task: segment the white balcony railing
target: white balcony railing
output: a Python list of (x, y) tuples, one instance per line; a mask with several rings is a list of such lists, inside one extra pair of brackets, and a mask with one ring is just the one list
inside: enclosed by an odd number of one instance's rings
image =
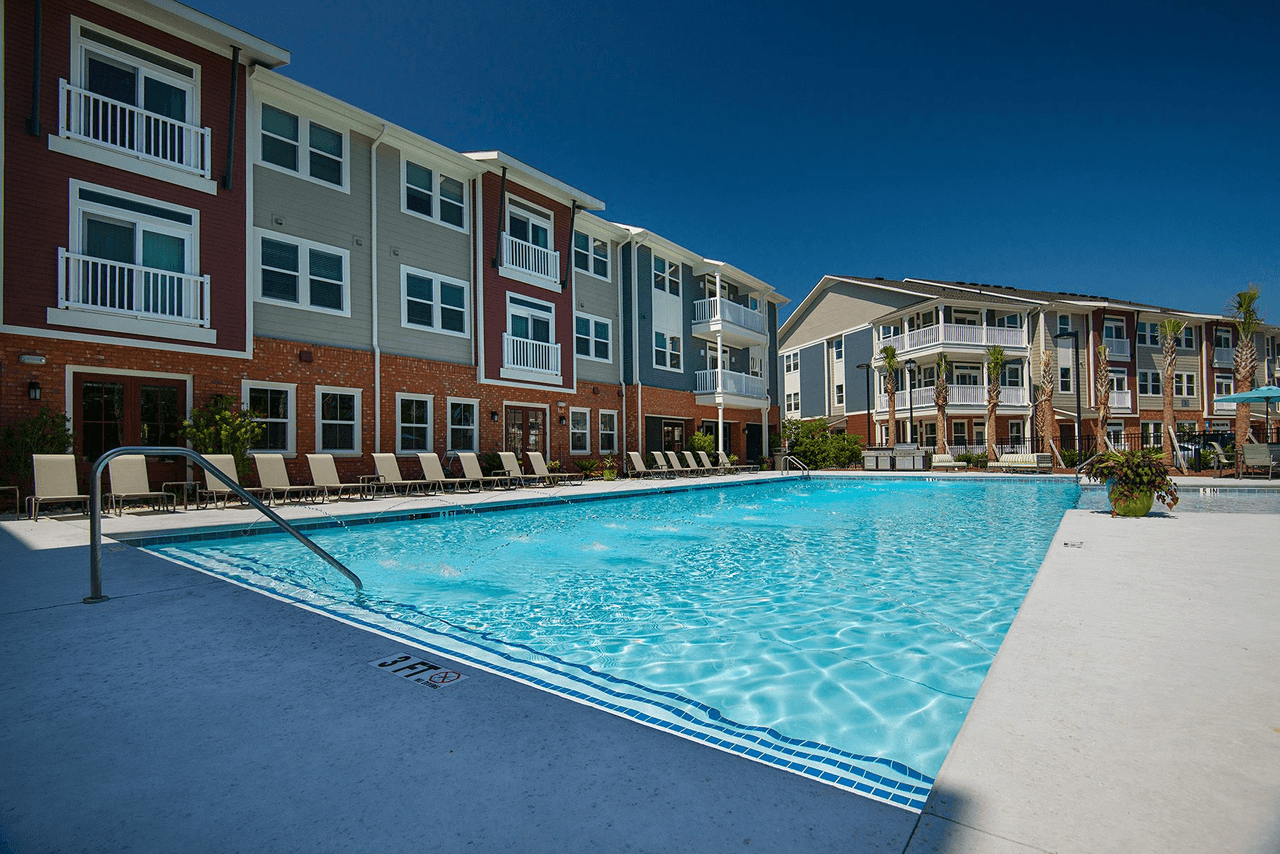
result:
[(556, 343), (549, 343), (517, 337), (503, 333), (503, 367), (556, 375), (561, 375), (560, 345)]
[(1110, 358), (1125, 360), (1129, 359), (1131, 353), (1130, 340), (1126, 338), (1108, 338), (1104, 337), (1103, 344), (1108, 348), (1108, 354)]
[[(950, 385), (948, 391), (948, 407), (957, 406), (986, 406), (986, 386)], [(934, 388), (930, 386), (911, 389), (912, 401), (908, 402), (907, 391), (901, 389), (895, 393), (895, 406), (899, 413), (911, 407), (918, 409), (934, 407)], [(1025, 406), (1028, 400), (1027, 389), (1020, 387), (1001, 387), (1000, 406)], [(878, 411), (888, 411), (888, 396), (882, 393), (878, 395), (877, 407)]]
[(1213, 411), (1220, 414), (1235, 413), (1237, 406), (1235, 403), (1221, 402), (1216, 399), (1213, 402)]
[(514, 238), (504, 231), (502, 235), (503, 257), (503, 264), (557, 283), (560, 277), (559, 252)]
[(1110, 406), (1113, 411), (1127, 412), (1132, 410), (1132, 394), (1131, 390), (1113, 390), (1110, 391), (1109, 400)]
[(1214, 359), (1213, 363), (1215, 367), (1232, 367), (1234, 362), (1234, 347), (1214, 347)]
[(211, 177), (210, 158), (211, 130), (192, 125), (93, 93), (59, 80), (59, 133), (62, 137), (87, 141), (113, 149), (142, 160), (163, 164), (182, 171), (207, 178)]
[(999, 345), (1003, 347), (1027, 347), (1026, 331), (1019, 327), (1002, 327), (956, 324), (940, 324), (910, 331), (880, 340), (881, 346), (891, 345), (900, 353), (936, 345), (963, 345), (984, 346)]
[(762, 377), (725, 370), (705, 370), (696, 372), (696, 394), (708, 394), (720, 392), (750, 398), (765, 398), (767, 394), (764, 381)]
[(752, 310), (740, 304), (724, 298), (714, 297), (695, 301), (693, 323), (709, 323), (717, 320), (763, 334), (766, 328), (766, 320), (761, 312)]
[(140, 318), (156, 319), (210, 327), (210, 281), (208, 276), (174, 272), (77, 254), (58, 248), (59, 274), (58, 308), (94, 310)]

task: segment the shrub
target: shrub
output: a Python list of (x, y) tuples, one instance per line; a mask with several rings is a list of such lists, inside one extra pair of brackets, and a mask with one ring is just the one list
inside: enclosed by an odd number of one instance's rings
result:
[(1061, 451), (1064, 466), (1068, 468), (1074, 468), (1078, 463), (1078, 452), (1074, 449), (1064, 449)]
[(32, 415), (0, 429), (0, 482), (20, 486), (23, 492), (29, 494), (33, 491), (33, 477), (32, 454), (64, 454), (70, 452), (73, 445), (74, 435), (68, 428), (69, 420), (64, 413), (45, 405)]
[(966, 463), (972, 467), (986, 469), (988, 461), (986, 452), (978, 454), (970, 453), (963, 453), (955, 457), (956, 461)]
[(1107, 483), (1113, 504), (1131, 502), (1151, 491), (1159, 501), (1170, 509), (1174, 508), (1178, 502), (1177, 487), (1168, 475), (1168, 470), (1161, 458), (1161, 451), (1156, 449), (1109, 451), (1098, 454), (1081, 469), (1091, 481)]
[(820, 418), (809, 421), (800, 422), (790, 451), (793, 455), (811, 469), (834, 468), (846, 468), (862, 460), (862, 445), (858, 436), (844, 433), (830, 433), (825, 419)]
[(710, 453), (716, 451), (716, 442), (715, 437), (708, 433), (696, 432), (688, 436), (684, 445), (684, 449), (694, 452), (700, 451)]
[(495, 471), (504, 470), (504, 466), (497, 452), (490, 452), (478, 453), (477, 460), (484, 476), (492, 476)]
[(209, 401), (193, 410), (191, 419), (183, 422), (181, 435), (188, 440), (195, 451), (202, 454), (230, 454), (234, 457), (238, 476), (243, 480), (250, 474), (250, 465), (248, 451), (259, 442), (264, 431), (262, 424), (256, 421), (254, 413), (240, 409), (238, 400), (229, 395), (214, 395)]
[(600, 461), (593, 458), (583, 458), (581, 459), (575, 459), (573, 463), (585, 477), (591, 476), (596, 469), (600, 466)]

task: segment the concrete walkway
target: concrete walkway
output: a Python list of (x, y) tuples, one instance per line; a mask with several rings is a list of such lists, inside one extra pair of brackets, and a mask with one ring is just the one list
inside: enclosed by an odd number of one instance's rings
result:
[[(433, 691), (370, 664), (412, 648), (117, 544), (104, 548), (105, 603), (88, 607), (84, 520), (0, 523), (0, 658), (5, 676), (0, 704), (0, 850), (23, 851), (800, 851), (864, 852), (1280, 851), (1280, 694), (1274, 633), (1280, 606), (1275, 584), (1280, 527), (1275, 516), (1188, 514), (1127, 521), (1074, 510), (1067, 517), (920, 816), (647, 728), (482, 671), (458, 666), (467, 678)], [(206, 520), (249, 522), (230, 511), (108, 519), (108, 533)], [(370, 504), (351, 503), (293, 513), (370, 512)]]

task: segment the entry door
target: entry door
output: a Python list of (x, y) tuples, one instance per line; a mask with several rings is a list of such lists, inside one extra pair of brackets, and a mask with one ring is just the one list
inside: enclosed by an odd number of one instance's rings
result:
[(539, 408), (507, 406), (506, 409), (505, 450), (513, 452), (520, 458), (528, 451), (543, 453), (545, 449), (545, 410)]
[(679, 452), (683, 450), (684, 436), (685, 425), (683, 421), (673, 421), (665, 420), (662, 422), (663, 428), (663, 450)]
[[(73, 385), (74, 430), (76, 438), (76, 449), (85, 462), (93, 463), (106, 451), (123, 446), (185, 446), (187, 442), (178, 435), (187, 411), (186, 382), (161, 378), (76, 374)], [(147, 457), (148, 471), (154, 488), (158, 488), (162, 482), (186, 480), (186, 461), (180, 457)]]
[(744, 425), (745, 441), (745, 453), (747, 461), (754, 461), (764, 456), (764, 449), (762, 431), (762, 425), (754, 423), (748, 423)]

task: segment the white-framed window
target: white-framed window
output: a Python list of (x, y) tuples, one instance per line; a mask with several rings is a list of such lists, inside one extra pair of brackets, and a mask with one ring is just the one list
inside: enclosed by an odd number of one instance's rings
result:
[(1152, 371), (1138, 370), (1138, 391), (1140, 395), (1162, 395), (1162, 377), (1160, 371)]
[(1193, 373), (1187, 373), (1177, 372), (1173, 374), (1174, 384), (1174, 396), (1181, 398), (1190, 398), (1196, 396), (1196, 375)]
[(674, 296), (679, 296), (681, 292), (681, 266), (679, 262), (667, 260), (655, 254), (653, 258), (653, 268), (652, 275), (653, 287), (657, 290), (666, 292)]
[[(104, 268), (113, 265), (137, 265), (151, 270), (194, 275), (199, 269), (199, 211), (126, 192), (72, 180), (70, 184), (73, 228), (70, 235), (72, 252), (107, 262), (101, 271), (105, 288), (127, 288), (128, 296), (118, 293), (113, 299), (114, 307), (179, 316), (187, 314), (196, 307), (170, 304), (145, 275), (112, 273)], [(97, 286), (97, 274), (91, 270), (88, 275), (91, 282), (81, 282), (91, 293), (104, 289)], [(173, 295), (180, 302), (182, 294)]]
[(252, 412), (257, 416), (255, 420), (264, 427), (259, 445), (249, 450), (256, 452), (271, 452), (291, 455), (296, 452), (295, 438), (296, 434), (296, 384), (249, 380), (242, 380), (241, 404), (244, 409)]
[(783, 355), (784, 373), (788, 374), (797, 372), (799, 364), (799, 353), (788, 353)]
[(1233, 378), (1230, 374), (1218, 373), (1215, 376), (1215, 384), (1214, 395), (1215, 399), (1221, 397), (1234, 393), (1234, 382)]
[(555, 305), (508, 293), (508, 333), (514, 337), (549, 344), (554, 342), (555, 325), (554, 320)]
[(581, 313), (575, 316), (575, 352), (579, 357), (606, 362), (611, 361), (611, 320)]
[(601, 454), (614, 454), (618, 453), (617, 434), (617, 412), (613, 410), (600, 410), (598, 414), (599, 436), (599, 450)]
[(600, 278), (608, 280), (610, 275), (610, 247), (608, 241), (578, 231), (574, 231), (573, 262), (575, 269), (582, 270)]
[(978, 446), (985, 445), (986, 441), (986, 434), (985, 436), (986, 425), (984, 421), (975, 421), (973, 425), (973, 443)]
[(1155, 346), (1159, 346), (1159, 324), (1155, 322), (1140, 321), (1136, 325), (1136, 340), (1138, 345)]
[(1103, 338), (1105, 343), (1108, 340), (1121, 340), (1125, 339), (1125, 327), (1123, 319), (1111, 318), (1109, 317), (1104, 320), (1103, 329)]
[(1001, 328), (1021, 328), (1023, 321), (1023, 315), (1015, 313), (995, 317), (995, 326)]
[(1004, 387), (1022, 387), (1022, 380), (1023, 372), (1021, 363), (1010, 363), (1003, 366), (1001, 374), (1001, 385)]
[(834, 396), (835, 398), (835, 405), (841, 407), (845, 406), (845, 388), (844, 384), (836, 384)]
[(262, 103), (260, 115), (260, 138), (259, 162), (271, 168), (297, 175), (320, 184), (348, 191), (348, 134), (279, 107)]
[(396, 392), (397, 437), (396, 452), (400, 454), (413, 454), (419, 452), (430, 452), (432, 448), (432, 424), (433, 396)]
[(1145, 448), (1158, 447), (1162, 445), (1163, 426), (1163, 422), (1159, 421), (1140, 421), (1141, 445)]
[(1071, 331), (1071, 319), (1069, 314), (1060, 313), (1057, 318), (1058, 334), (1066, 333)]
[(507, 232), (514, 239), (548, 250), (552, 249), (553, 216), (551, 212), (514, 197), (507, 197)]
[(1195, 350), (1195, 330), (1192, 326), (1187, 325), (1177, 340), (1177, 349)]
[(841, 362), (844, 356), (843, 351), (843, 338), (836, 338), (831, 343), (832, 357), (834, 362)]
[(1109, 421), (1106, 426), (1106, 435), (1113, 445), (1120, 447), (1124, 447), (1124, 425), (1123, 421)]
[(569, 411), (570, 454), (586, 454), (590, 452), (589, 434), (590, 409), (571, 407)]
[(315, 390), (316, 396), (316, 451), (338, 454), (358, 454), (361, 450), (361, 433), (360, 424), (362, 389), (352, 388), (317, 386)]
[(1111, 391), (1128, 391), (1127, 373), (1124, 368), (1109, 368), (1109, 383)]
[(952, 421), (952, 440), (951, 444), (961, 447), (967, 446), (967, 423), (964, 421)]
[(1062, 393), (1069, 393), (1073, 391), (1072, 376), (1072, 369), (1069, 367), (1059, 367), (1059, 377), (1058, 390)]
[(680, 335), (654, 330), (654, 366), (665, 369), (678, 372), (682, 371), (681, 353), (682, 347)]
[(800, 396), (799, 392), (794, 392), (785, 394), (785, 410), (787, 414), (798, 414), (800, 410)]
[(264, 230), (257, 230), (257, 241), (259, 276), (258, 299), (265, 302), (284, 304), (319, 312), (350, 316), (349, 294), (349, 252), (344, 249)]
[(402, 158), (402, 212), (417, 216), (464, 231), (467, 231), (467, 181), (447, 175), (436, 169)]
[(440, 333), (464, 337), (469, 335), (468, 286), (465, 282), (428, 271), (401, 265), (402, 295), (402, 327), (429, 330)]
[(1214, 336), (1214, 344), (1215, 348), (1230, 348), (1234, 346), (1232, 338), (1232, 330), (1220, 327), (1215, 329)]
[(1016, 447), (1021, 445), (1024, 441), (1023, 422), (1018, 420), (1009, 421), (1008, 430), (1008, 435), (1010, 444)]
[[(982, 376), (982, 370), (981, 366), (975, 365), (953, 365), (952, 370), (952, 385), (979, 386), (983, 385)], [(896, 388), (902, 388), (902, 384), (898, 384)]]
[(478, 409), (479, 401), (475, 399), (462, 399), (448, 398), (447, 403), (449, 420), (448, 425), (448, 451), (478, 451)]

